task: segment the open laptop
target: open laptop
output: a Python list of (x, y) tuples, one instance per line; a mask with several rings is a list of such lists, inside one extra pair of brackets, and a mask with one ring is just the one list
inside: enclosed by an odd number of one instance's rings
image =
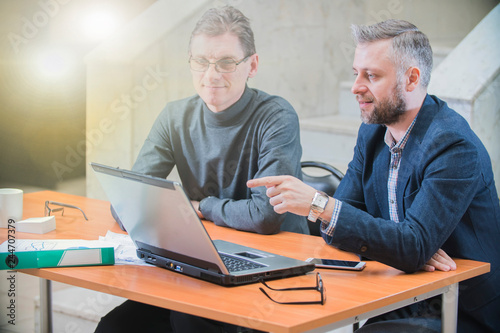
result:
[(272, 279), (304, 274), (315, 269), (314, 264), (286, 257), (225, 241), (211, 239), (180, 184), (169, 180), (138, 174), (134, 172), (94, 163), (90, 163), (108, 198), (125, 228), (136, 245), (138, 257), (154, 265), (225, 286), (253, 283), (261, 279)]

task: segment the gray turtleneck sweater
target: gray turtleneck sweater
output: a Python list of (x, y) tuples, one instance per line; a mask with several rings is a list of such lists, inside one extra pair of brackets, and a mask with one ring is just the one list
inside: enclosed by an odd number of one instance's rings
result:
[(300, 142), (298, 117), (292, 106), (282, 98), (270, 95), (258, 90), (246, 87), (241, 99), (226, 110), (216, 113), (210, 111), (198, 95), (167, 104), (156, 120), (143, 146), (133, 167), (133, 171), (157, 177), (166, 178), (176, 164), (183, 187), (191, 200), (200, 201), (200, 210), (206, 219), (213, 221), (217, 225), (264, 234), (272, 234), (283, 230), (309, 234), (306, 218), (288, 213), (283, 215), (275, 213), (265, 193), (266, 187), (250, 189), (246, 186), (247, 180), (272, 175), (292, 175), (301, 179), (300, 161), (302, 152)]

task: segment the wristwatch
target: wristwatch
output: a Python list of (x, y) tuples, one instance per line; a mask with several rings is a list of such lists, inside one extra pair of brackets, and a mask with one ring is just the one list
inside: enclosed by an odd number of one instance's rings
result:
[(315, 222), (324, 210), (328, 202), (329, 198), (329, 196), (325, 193), (321, 191), (317, 191), (311, 203), (310, 210), (308, 217), (308, 221)]

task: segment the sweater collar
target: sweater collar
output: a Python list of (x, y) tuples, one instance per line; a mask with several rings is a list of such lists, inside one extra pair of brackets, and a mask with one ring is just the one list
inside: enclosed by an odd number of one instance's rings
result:
[(220, 112), (213, 112), (209, 109), (205, 103), (203, 103), (203, 111), (205, 123), (212, 126), (228, 126), (233, 125), (241, 121), (243, 117), (240, 115), (246, 115), (246, 111), (247, 107), (255, 92), (247, 86), (245, 86), (245, 89), (242, 95), (238, 101), (227, 109)]

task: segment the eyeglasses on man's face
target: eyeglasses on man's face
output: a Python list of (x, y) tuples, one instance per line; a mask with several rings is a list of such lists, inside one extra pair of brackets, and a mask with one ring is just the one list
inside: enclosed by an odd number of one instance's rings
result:
[[(83, 210), (80, 208), (76, 206), (68, 204), (52, 201), (46, 201), (45, 204), (45, 216), (50, 216), (52, 212), (53, 213), (60, 211), (62, 216), (64, 212), (64, 208), (69, 208), (76, 209), (80, 210), (86, 220), (88, 220), (88, 219)], [(56, 208), (51, 207), (54, 206), (60, 206)]]
[(326, 301), (326, 289), (323, 284), (321, 276), (318, 271), (316, 274), (316, 286), (310, 287), (283, 288), (279, 289), (268, 286), (264, 280), (259, 280), (264, 286), (271, 290), (276, 291), (282, 291), (305, 290), (315, 290), (320, 292), (321, 299), (317, 301), (304, 301), (284, 302), (278, 301), (272, 298), (263, 288), (259, 288), (270, 300), (276, 303), (281, 304), (303, 305), (304, 304), (319, 304), (324, 305)]
[(231, 73), (236, 71), (238, 65), (247, 60), (251, 56), (247, 56), (239, 61), (237, 61), (231, 58), (224, 58), (220, 59), (215, 62), (210, 62), (206, 59), (202, 58), (196, 58), (190, 57), (189, 61), (190, 67), (193, 71), (202, 72), (206, 72), (211, 64), (215, 65), (215, 70), (219, 73)]

